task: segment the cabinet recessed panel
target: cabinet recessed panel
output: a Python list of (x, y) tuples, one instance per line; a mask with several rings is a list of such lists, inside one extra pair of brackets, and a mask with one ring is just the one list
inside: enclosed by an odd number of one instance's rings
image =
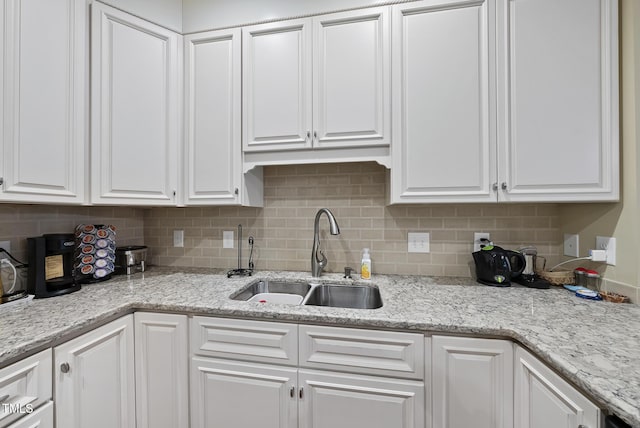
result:
[[(111, 21), (109, 30), (111, 37), (110, 77), (111, 97), (109, 112), (111, 123), (111, 162), (122, 170), (134, 171), (141, 168), (143, 161), (158, 165), (166, 165), (167, 145), (166, 112), (166, 71), (164, 54), (166, 41), (116, 21)], [(125, 191), (139, 190), (148, 192), (161, 191), (164, 179), (164, 171), (157, 168), (144, 168), (144, 174), (139, 174), (136, 180), (131, 180), (131, 175), (115, 174), (111, 177), (111, 185), (114, 190)]]
[(311, 101), (310, 37), (308, 33), (309, 20), (302, 23), (266, 24), (262, 26), (244, 28), (243, 33), (243, 66), (244, 90), (245, 150), (264, 150), (302, 148), (312, 143), (306, 133), (311, 131), (310, 105)]
[(326, 147), (389, 144), (389, 103), (389, 39), (388, 8), (380, 8), (357, 13), (351, 12), (320, 17), (315, 21), (314, 58), (314, 128), (317, 132), (317, 140), (313, 143), (318, 147)]
[[(62, 34), (55, 28), (62, 22), (67, 29), (72, 29), (70, 21), (73, 17), (69, 10), (70, 2), (38, 2), (20, 1), (20, 68), (19, 91), (20, 97), (18, 113), (20, 126), (16, 137), (20, 139), (19, 168), (21, 182), (32, 184), (44, 182), (48, 179), (52, 185), (63, 187), (67, 185), (67, 174), (65, 166), (68, 162), (66, 148), (56, 144), (52, 145), (42, 144), (43, 140), (64, 141), (70, 137), (69, 116), (73, 113), (67, 100), (70, 93), (69, 68), (72, 64), (68, 47), (69, 43), (69, 34)], [(47, 67), (47, 73), (42, 73), (42, 68), (45, 64), (53, 66)], [(47, 34), (46, 43), (42, 38), (33, 36)]]
[(394, 8), (394, 112), (397, 116), (394, 128), (394, 162), (393, 177), (394, 195), (399, 195), (401, 200), (414, 198), (437, 201), (455, 200), (488, 201), (495, 197), (490, 188), (495, 172), (495, 152), (490, 139), (491, 133), (489, 87), (489, 37), (487, 4), (471, 3), (462, 7), (443, 8), (402, 6)]

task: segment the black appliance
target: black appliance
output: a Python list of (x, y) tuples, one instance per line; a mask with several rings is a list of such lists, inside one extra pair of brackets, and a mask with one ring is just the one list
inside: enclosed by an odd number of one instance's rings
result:
[(75, 239), (74, 234), (46, 234), (39, 237), (27, 238), (28, 250), (28, 269), (27, 292), (38, 298), (52, 297), (73, 292), (79, 290), (81, 286), (74, 281), (74, 261)]
[(491, 245), (487, 245), (479, 251), (472, 253), (475, 262), (476, 268), (477, 281), (482, 284), (493, 286), (504, 287), (510, 286), (511, 280), (521, 274), (525, 267), (526, 263), (525, 258), (521, 253), (504, 249), (500, 247)]

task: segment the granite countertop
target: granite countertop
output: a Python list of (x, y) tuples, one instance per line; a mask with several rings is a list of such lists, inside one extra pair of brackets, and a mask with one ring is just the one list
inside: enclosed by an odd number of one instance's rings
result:
[[(592, 301), (578, 298), (564, 289), (541, 290), (517, 287), (501, 288), (478, 286), (469, 278), (443, 278), (389, 275), (374, 276), (371, 282), (379, 287), (384, 304), (381, 309), (369, 310), (253, 303), (230, 300), (229, 295), (258, 278), (273, 279), (311, 280), (310, 274), (297, 272), (256, 272), (253, 277), (236, 277), (228, 279), (222, 270), (161, 268), (156, 267), (142, 274), (115, 277), (111, 281), (83, 286), (82, 290), (65, 296), (0, 305), (0, 368), (46, 347), (53, 346), (123, 314), (137, 310), (151, 310), (220, 316), (439, 333), (508, 337), (524, 345), (594, 399), (598, 404), (619, 416), (636, 428), (640, 428), (640, 306)], [(325, 274), (322, 279), (337, 282), (353, 282), (337, 274)]]

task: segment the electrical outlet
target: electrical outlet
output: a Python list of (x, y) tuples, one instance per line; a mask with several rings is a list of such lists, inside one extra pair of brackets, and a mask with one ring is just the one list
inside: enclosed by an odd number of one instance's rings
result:
[(234, 248), (234, 231), (223, 231), (223, 248)]
[[(11, 252), (11, 246), (10, 241), (0, 241), (0, 248), (2, 248), (9, 252)], [(0, 259), (8, 258), (7, 254), (3, 252), (0, 252)]]
[(579, 234), (564, 234), (564, 250), (563, 252), (565, 256), (574, 257), (579, 257)]
[(408, 235), (408, 253), (430, 253), (430, 237), (429, 233), (414, 233), (410, 232)]
[(480, 251), (481, 247), (482, 239), (486, 239), (486, 240), (490, 241), (490, 233), (476, 232), (474, 234), (473, 248), (473, 252)]
[(174, 230), (173, 233), (173, 246), (176, 247), (184, 247), (184, 230)]
[(607, 265), (616, 265), (616, 238), (611, 237), (607, 237), (597, 236), (596, 239), (596, 250), (606, 250), (606, 261)]

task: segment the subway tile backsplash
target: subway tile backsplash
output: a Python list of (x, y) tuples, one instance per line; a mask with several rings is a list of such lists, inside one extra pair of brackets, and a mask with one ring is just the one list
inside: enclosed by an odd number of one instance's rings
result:
[(0, 241), (11, 241), (11, 254), (21, 260), (27, 262), (27, 245), (26, 238), (49, 233), (73, 233), (76, 225), (81, 224), (114, 224), (117, 228), (117, 234), (116, 239), (117, 245), (131, 245), (143, 243), (144, 237), (144, 221), (143, 210), (139, 208), (113, 207), (81, 207), (37, 205), (18, 205), (0, 204)]
[[(471, 250), (474, 232), (490, 232), (495, 244), (514, 249), (524, 245), (534, 245), (553, 265), (560, 259), (561, 245), (558, 206), (554, 204), (467, 204), (386, 206), (386, 168), (375, 163), (334, 164), (264, 167), (265, 208), (226, 207), (146, 208), (112, 207), (77, 207), (0, 204), (0, 241), (11, 240), (12, 254), (26, 260), (26, 238), (47, 233), (71, 232), (80, 223), (113, 224), (118, 228), (117, 245), (146, 244), (150, 249), (150, 262), (157, 265), (232, 268), (237, 267), (237, 248), (222, 249), (222, 231), (233, 230), (235, 234), (239, 223), (244, 227), (243, 268), (247, 265), (249, 234), (255, 237), (255, 262), (257, 270), (309, 270), (313, 235), (313, 220), (318, 209), (324, 207), (331, 209), (340, 225), (341, 235), (330, 236), (326, 217), (321, 218), (321, 234), (322, 244), (329, 261), (326, 271), (341, 272), (346, 265), (358, 269), (362, 247), (371, 248), (373, 273), (451, 276), (470, 276), (472, 272)], [(407, 232), (429, 232), (431, 253), (407, 253)], [(184, 248), (173, 247), (173, 230), (185, 230)]]
[[(237, 231), (237, 224), (243, 225), (243, 268), (247, 265), (248, 247), (247, 238), (254, 235), (256, 269), (310, 271), (311, 248), (313, 240), (313, 221), (318, 208), (327, 207), (333, 212), (340, 226), (341, 235), (329, 236), (326, 217), (321, 218), (321, 234), (322, 244), (329, 261), (326, 271), (341, 272), (345, 266), (359, 267), (361, 248), (370, 247), (374, 273), (397, 274), (417, 274), (451, 276), (471, 276), (473, 232), (490, 232), (493, 241), (499, 245), (514, 249), (524, 245), (533, 245), (553, 264), (560, 259), (561, 239), (557, 204), (467, 204), (386, 206), (386, 168), (375, 163), (338, 164), (283, 166), (271, 166), (264, 169), (265, 208), (223, 207), (156, 208), (144, 210), (144, 241), (150, 248), (150, 262), (159, 265), (232, 268), (237, 266), (237, 249), (222, 249), (222, 233), (226, 230)], [(407, 253), (407, 232), (430, 232), (431, 253)], [(173, 248), (173, 230), (185, 230), (185, 248)]]

